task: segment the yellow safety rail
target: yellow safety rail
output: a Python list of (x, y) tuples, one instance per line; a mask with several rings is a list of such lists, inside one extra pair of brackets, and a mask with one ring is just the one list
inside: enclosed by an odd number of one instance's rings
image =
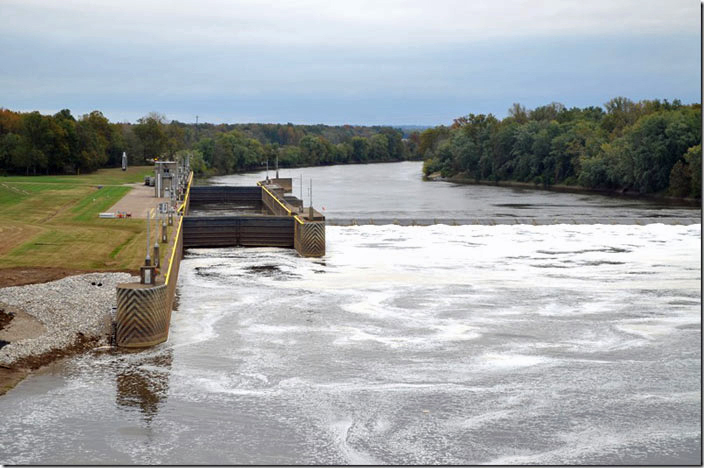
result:
[[(174, 260), (178, 242), (181, 231), (183, 220), (183, 216), (179, 216), (179, 220), (176, 234), (174, 238), (174, 242), (165, 279), (165, 282), (168, 286), (171, 275), (172, 268)], [(193, 172), (191, 172), (185, 195), (183, 204), (179, 207), (177, 211), (181, 211), (185, 207), (189, 197), (191, 184), (193, 177)]]
[(190, 174), (185, 197), (184, 196), (184, 201), (177, 211), (182, 211), (186, 205), (187, 204), (190, 193), (190, 189), (193, 178), (193, 172), (190, 173)]
[(258, 185), (264, 190), (273, 198), (279, 203), (281, 207), (285, 209), (290, 216), (293, 216), (296, 221), (301, 224), (305, 223), (300, 219), (298, 215), (293, 215), (291, 210), (280, 201), (277, 196), (276, 196), (264, 186), (261, 182), (257, 182), (257, 186)]
[(180, 217), (175, 239), (170, 257), (169, 264), (165, 279), (165, 282), (168, 286), (173, 264), (177, 247), (179, 237), (181, 230), (183, 217)]

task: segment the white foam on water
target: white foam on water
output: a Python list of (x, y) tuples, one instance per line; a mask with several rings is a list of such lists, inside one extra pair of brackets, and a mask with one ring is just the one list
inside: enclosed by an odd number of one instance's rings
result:
[(381, 292), (377, 291), (368, 291), (358, 302), (348, 303), (342, 305), (343, 310), (351, 313), (369, 316), (376, 318), (385, 318), (398, 317), (401, 312), (406, 312), (390, 306), (386, 303), (396, 295), (389, 290)]
[(589, 332), (582, 334), (583, 338), (566, 340), (560, 342), (560, 346), (564, 349), (573, 352), (583, 353), (587, 354), (609, 352), (635, 348), (647, 345), (647, 341), (641, 339), (625, 338), (623, 336), (604, 330), (596, 332)]
[[(549, 465), (574, 465), (589, 464), (590, 457), (613, 455), (617, 461), (624, 452), (624, 448), (630, 445), (647, 446), (651, 452), (658, 453), (658, 449), (662, 442), (667, 443), (671, 438), (700, 437), (702, 433), (683, 430), (678, 430), (676, 436), (646, 427), (632, 429), (608, 427), (588, 427), (569, 432), (558, 434), (561, 441), (560, 448), (524, 455), (502, 456), (485, 463), (491, 465), (530, 465), (534, 464)], [(641, 455), (645, 455), (645, 451), (641, 449)]]
[(636, 335), (651, 340), (664, 335), (669, 335), (681, 331), (680, 327), (684, 325), (696, 324), (700, 325), (700, 321), (694, 316), (675, 316), (664, 318), (641, 318), (637, 319), (623, 320), (614, 327), (619, 330), (629, 334)]
[(371, 327), (366, 330), (352, 327), (346, 327), (346, 333), (333, 341), (333, 345), (340, 346), (349, 346), (350, 344), (363, 345), (363, 342), (371, 341), (381, 344), (390, 348), (401, 348), (426, 347), (428, 344), (428, 337), (396, 335), (398, 336), (393, 336), (384, 331), (380, 330), (375, 333), (371, 332)]
[(454, 321), (447, 321), (449, 322), (441, 325), (432, 326), (434, 329), (438, 330), (432, 337), (433, 340), (444, 341), (463, 341), (476, 339), (482, 336), (478, 328)]
[(446, 424), (448, 428), (468, 430), (466, 429), (476, 430), (488, 425), (493, 425), (502, 420), (514, 418), (516, 417), (516, 411), (512, 409), (501, 409), (493, 411), (489, 411), (473, 416), (465, 418), (454, 418), (447, 421)]
[(476, 359), (476, 364), (480, 367), (490, 369), (501, 370), (501, 371), (509, 369), (520, 368), (552, 363), (554, 360), (546, 357), (530, 355), (512, 354), (486, 353)]
[[(614, 276), (617, 281), (601, 281), (589, 286), (593, 289), (631, 288), (653, 283), (651, 278), (629, 279), (627, 285), (623, 280), (624, 265), (652, 270), (653, 265), (665, 264), (676, 268), (687, 265), (698, 266), (699, 255), (698, 230), (683, 226), (646, 225), (638, 226), (586, 225), (577, 227), (569, 225), (537, 226), (452, 226), (404, 227), (390, 226), (328, 227), (326, 264), (331, 267), (324, 276), (306, 272), (300, 281), (293, 281), (284, 286), (326, 289), (339, 289), (351, 286), (372, 287), (378, 284), (418, 286), (422, 285), (485, 284), (498, 281), (507, 284), (513, 281), (520, 287), (534, 287), (544, 284), (546, 274), (562, 273), (561, 284), (588, 286), (581, 277), (588, 275)], [(377, 247), (367, 239), (390, 237), (404, 239), (385, 247)], [(669, 239), (681, 233), (677, 246), (653, 243), (663, 238)], [(481, 246), (466, 246), (456, 242), (458, 238), (482, 242)], [(693, 277), (690, 283), (677, 282), (673, 286), (678, 288), (695, 286), (698, 278)], [(516, 232), (521, 232), (522, 242), (515, 242)], [(583, 231), (581, 236), (574, 236), (575, 228)], [(414, 249), (394, 248), (411, 245)]]
[[(217, 262), (242, 262), (237, 268), (218, 267), (218, 291), (238, 304), (246, 300), (251, 308), (231, 308), (228, 315), (237, 318), (237, 333), (245, 339), (246, 352), (240, 354), (239, 372), (258, 373), (270, 381), (278, 374), (274, 387), (262, 381), (238, 381), (229, 376), (198, 376), (198, 391), (226, 398), (242, 395), (276, 395), (297, 401), (306, 414), (330, 435), (340, 455), (350, 463), (374, 461), (350, 443), (349, 432), (356, 427), (355, 438), (389, 431), (389, 439), (379, 446), (402, 448), (417, 460), (433, 459), (433, 452), (406, 442), (406, 437), (418, 437), (423, 445), (457, 431), (502, 425), (503, 420), (518, 417), (515, 409), (529, 404), (538, 417), (550, 408), (550, 391), (542, 401), (529, 401), (537, 393), (514, 395), (516, 382), (501, 390), (505, 376), (539, 376), (553, 368), (567, 376), (564, 364), (587, 365), (586, 370), (628, 362), (589, 358), (590, 353), (618, 353), (655, 344), (667, 333), (679, 333), (677, 326), (698, 322), (698, 308), (686, 302), (676, 307), (672, 321), (623, 318), (624, 303), (652, 310), (652, 303), (680, 300), (699, 288), (699, 227), (665, 226), (450, 226), (410, 227), (389, 226), (327, 227), (327, 255), (321, 262), (281, 253), (281, 276), (252, 274), (258, 265), (277, 264), (275, 252), (255, 252), (248, 260), (220, 258)], [(467, 394), (489, 399), (468, 418), (452, 418), (433, 435), (413, 422), (403, 430), (392, 429), (397, 416), (387, 413), (371, 416), (356, 404), (369, 398), (387, 405), (408, 404), (423, 395), (434, 398)], [(336, 375), (326, 382), (324, 362), (304, 379), (294, 374), (307, 342), (330, 343)], [(542, 462), (602, 452), (593, 442), (571, 452), (558, 449), (501, 459)], [(573, 316), (572, 327), (556, 329), (553, 334), (535, 333), (535, 338), (516, 339), (525, 327), (547, 327)], [(417, 360), (387, 366), (406, 351)], [(505, 331), (507, 335), (499, 344), (479, 341)], [(645, 298), (643, 291), (654, 291), (672, 288), (672, 293)], [(297, 316), (307, 310), (314, 312), (310, 322), (301, 322)], [(607, 388), (598, 372), (588, 380)], [(193, 307), (200, 307), (199, 293), (190, 293)], [(473, 378), (490, 379), (488, 385), (471, 385)], [(693, 272), (688, 279), (679, 277), (688, 267)], [(361, 427), (361, 417), (377, 430)], [(564, 382), (564, 391), (581, 391)], [(648, 274), (627, 276), (629, 270)], [(213, 286), (206, 277), (201, 284)], [(280, 350), (288, 348), (292, 358)], [(275, 311), (292, 309), (284, 315)]]
[[(183, 424), (179, 417), (180, 404), (219, 410), (254, 400), (280, 405), (287, 411), (269, 410), (239, 445), (256, 445), (293, 412), (309, 424), (310, 450), (322, 456), (321, 462), (343, 460), (349, 463), (472, 462), (466, 437), (481, 451), (492, 453), (492, 440), (480, 440), (483, 429), (509, 431), (520, 421), (524, 440), (559, 440), (546, 448), (507, 454), (490, 462), (547, 464), (574, 461), (581, 462), (648, 444), (699, 433), (699, 366), (690, 347), (700, 326), (701, 226), (620, 226), (602, 225), (504, 226), (437, 226), (425, 227), (375, 226), (327, 227), (327, 256), (319, 260), (300, 258), (290, 249), (195, 249), (182, 261), (179, 282), (179, 307), (172, 315), (170, 341), (149, 351), (71, 360), (71, 375), (54, 391), (15, 398), (11, 391), (0, 402), (7, 431), (0, 434), (0, 444), (13, 463), (52, 462), (50, 451), (73, 442), (85, 425), (105, 429), (106, 454), (125, 454), (136, 463), (168, 463), (189, 449), (238, 451), (220, 446), (222, 438)], [(115, 373), (131, 368), (170, 378), (162, 404), (168, 408), (156, 414), (152, 443), (140, 434), (140, 409), (116, 407)], [(593, 415), (580, 431), (549, 428), (555, 411)], [(652, 432), (620, 430), (621, 425), (636, 425), (648, 404), (654, 411), (668, 408), (661, 422), (652, 422)], [(654, 377), (667, 364), (668, 382), (632, 378), (632, 368)], [(650, 358), (678, 346), (689, 357), (664, 361)], [(162, 366), (148, 360), (168, 350), (174, 353), (169, 365)], [(604, 407), (621, 410), (600, 414)], [(93, 421), (104, 416), (104, 427)], [(674, 407), (678, 416), (667, 419)]]
[(346, 418), (330, 423), (329, 428), (338, 449), (349, 465), (376, 465), (379, 463), (367, 454), (357, 449), (350, 445), (348, 440), (350, 431), (355, 421), (350, 418)]

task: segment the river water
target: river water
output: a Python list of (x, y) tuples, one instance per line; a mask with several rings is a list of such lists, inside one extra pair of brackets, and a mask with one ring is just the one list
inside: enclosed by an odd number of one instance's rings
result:
[[(265, 248), (190, 249), (181, 265), (178, 308), (173, 313), (169, 342), (141, 352), (96, 352), (64, 360), (28, 378), (0, 399), (3, 429), (0, 433), (0, 463), (161, 464), (699, 464), (701, 459), (701, 224), (646, 225), (560, 224), (536, 225), (328, 226), (327, 253), (323, 259), (302, 259), (292, 250)], [(698, 217), (700, 212), (601, 197), (424, 182), (408, 173), (417, 163), (305, 169), (314, 176), (314, 203), (341, 217), (424, 216), (444, 205), (450, 217), (496, 216), (523, 210), (539, 215), (541, 202), (552, 216), (573, 216), (578, 209), (597, 218), (655, 213), (659, 216)], [(352, 196), (336, 196), (323, 181), (335, 181)], [(255, 174), (228, 178), (243, 184), (259, 178)], [(408, 171), (399, 183), (380, 184)], [(425, 193), (433, 202), (412, 196)]]
[[(509, 220), (516, 218), (528, 218), (539, 220), (591, 223), (607, 220), (608, 223), (625, 219), (630, 221), (647, 219), (666, 222), (674, 218), (701, 218), (701, 209), (673, 205), (627, 197), (609, 197), (601, 195), (565, 193), (541, 190), (480, 185), (462, 185), (444, 182), (438, 183), (421, 181), (422, 162), (403, 162), (366, 165), (344, 165), (296, 169), (282, 169), (279, 176), (293, 178), (293, 195), (304, 199), (305, 205), (309, 205), (309, 189), (312, 179), (313, 205), (323, 213), (328, 221), (356, 220), (361, 224), (373, 220), (415, 219), (422, 220), (439, 219), (462, 222), (480, 219)], [(211, 183), (229, 185), (252, 185), (265, 178), (267, 173), (260, 172), (211, 178)], [(274, 177), (275, 171), (268, 171), (269, 176)]]

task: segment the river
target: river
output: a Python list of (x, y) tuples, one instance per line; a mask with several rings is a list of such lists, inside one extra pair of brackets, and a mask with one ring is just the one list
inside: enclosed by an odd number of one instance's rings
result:
[[(528, 225), (328, 226), (327, 253), (323, 259), (302, 259), (292, 250), (265, 248), (191, 249), (180, 266), (178, 309), (174, 311), (169, 342), (141, 352), (104, 351), (75, 356), (35, 373), (1, 398), (0, 462), (16, 464), (439, 464), (700, 464), (701, 455), (701, 224), (605, 225), (591, 222), (584, 224)], [(304, 173), (314, 179), (313, 201), (331, 218), (430, 217), (440, 209), (449, 218), (528, 216), (608, 218), (699, 218), (700, 210), (666, 207), (638, 200), (421, 181), (418, 162), (361, 166), (339, 166), (282, 171), (283, 177)], [(249, 183), (259, 179), (260, 173), (215, 179), (215, 183)]]

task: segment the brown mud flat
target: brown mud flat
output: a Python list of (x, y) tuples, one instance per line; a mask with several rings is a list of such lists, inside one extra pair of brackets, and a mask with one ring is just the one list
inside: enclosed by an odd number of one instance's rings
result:
[(54, 349), (45, 353), (35, 356), (29, 356), (16, 361), (12, 366), (8, 367), (0, 365), (0, 397), (13, 388), (27, 376), (31, 372), (60, 359), (68, 357), (95, 348), (99, 342), (99, 338), (93, 337), (87, 337), (81, 334), (78, 334), (73, 344), (67, 347), (59, 349)]
[(81, 270), (66, 268), (44, 267), (12, 267), (0, 269), (0, 288), (15, 286), (21, 286), (31, 284), (44, 283), (61, 279), (68, 276), (90, 273), (99, 273), (103, 272), (107, 273), (122, 272), (138, 275), (139, 271), (126, 269), (120, 270)]

